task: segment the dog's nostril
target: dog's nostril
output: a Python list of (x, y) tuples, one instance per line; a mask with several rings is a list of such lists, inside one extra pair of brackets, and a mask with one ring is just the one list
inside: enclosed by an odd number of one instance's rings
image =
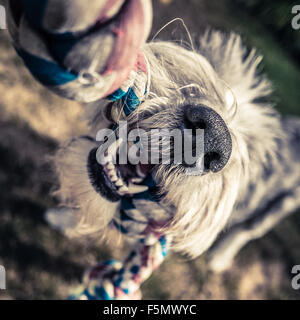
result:
[(193, 129), (191, 130), (197, 129), (201, 129), (205, 130), (207, 127), (207, 126), (204, 120), (202, 119), (198, 119), (197, 121), (193, 122), (192, 123), (189, 119), (185, 118), (184, 123), (185, 128), (188, 129)]
[(216, 152), (207, 152), (204, 157), (204, 166), (205, 170), (210, 170), (214, 172), (221, 158), (220, 154)]
[(226, 124), (219, 114), (211, 108), (203, 105), (186, 105), (184, 108), (184, 119), (183, 123), (185, 129), (192, 129), (193, 137), (196, 133), (196, 129), (204, 129), (204, 167), (206, 171), (217, 172), (223, 169), (229, 160), (232, 152), (232, 141), (230, 133)]
[(211, 116), (210, 112), (212, 109), (202, 105), (186, 105), (184, 108), (184, 123), (186, 128), (189, 129), (197, 128), (200, 129), (206, 129), (209, 124)]

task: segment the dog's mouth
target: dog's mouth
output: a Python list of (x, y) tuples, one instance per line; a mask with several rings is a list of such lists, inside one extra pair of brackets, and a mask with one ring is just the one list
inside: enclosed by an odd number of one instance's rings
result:
[(128, 164), (119, 164), (113, 159), (116, 154), (116, 148), (112, 147), (109, 152), (107, 152), (104, 159), (99, 163), (97, 159), (97, 148), (92, 149), (89, 154), (87, 168), (88, 166), (88, 172), (91, 183), (96, 191), (102, 196), (111, 201), (115, 202), (120, 200), (122, 196), (131, 195), (144, 192), (148, 190), (148, 187), (142, 184), (147, 175), (152, 169), (151, 165), (144, 165), (140, 163), (136, 165)]

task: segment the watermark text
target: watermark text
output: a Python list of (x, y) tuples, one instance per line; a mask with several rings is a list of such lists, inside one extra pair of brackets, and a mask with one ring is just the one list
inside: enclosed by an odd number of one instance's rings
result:
[(299, 30), (300, 28), (300, 4), (298, 5), (296, 5), (292, 7), (292, 13), (294, 16), (292, 19), (291, 24), (293, 29), (295, 30)]
[(6, 272), (4, 267), (0, 265), (0, 290), (5, 290), (6, 288)]
[(299, 290), (300, 288), (300, 265), (296, 265), (294, 266), (293, 267), (291, 273), (295, 275), (292, 279), (291, 284), (293, 289), (295, 290)]
[(4, 6), (0, 5), (0, 29), (2, 30), (6, 29), (6, 11)]
[[(127, 121), (121, 121), (118, 125), (118, 135), (114, 130), (106, 128), (99, 131), (96, 136), (96, 141), (101, 142), (96, 155), (97, 160), (99, 164), (104, 165), (110, 162), (114, 164), (130, 164), (134, 165), (141, 164), (149, 164), (153, 165), (162, 164), (166, 165), (170, 164), (175, 165), (184, 164), (186, 174), (191, 175), (198, 175), (203, 173), (204, 169), (204, 129), (198, 129), (151, 129), (146, 131), (142, 129), (133, 129), (128, 132)], [(118, 149), (118, 160), (116, 156)]]

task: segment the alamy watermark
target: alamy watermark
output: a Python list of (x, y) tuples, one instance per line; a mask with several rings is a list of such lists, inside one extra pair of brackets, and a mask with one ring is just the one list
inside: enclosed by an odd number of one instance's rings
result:
[(2, 30), (6, 29), (6, 11), (4, 6), (0, 5), (0, 29)]
[(291, 273), (295, 275), (292, 279), (291, 284), (293, 289), (298, 290), (300, 289), (300, 265), (294, 265), (292, 269)]
[(294, 16), (291, 21), (292, 28), (295, 30), (299, 30), (300, 28), (300, 4), (298, 5), (296, 5), (292, 7), (292, 13)]
[[(139, 128), (128, 131), (128, 125), (126, 121), (121, 121), (118, 125), (118, 135), (113, 129), (103, 129), (98, 132), (95, 140), (102, 143), (97, 151), (96, 157), (99, 164), (104, 165), (109, 162), (116, 164), (130, 164), (134, 165), (141, 164), (149, 164), (153, 165), (162, 164), (184, 164), (186, 174), (191, 175), (198, 175), (204, 172), (204, 129), (196, 129), (158, 129), (144, 130)], [(118, 150), (118, 160), (116, 155)]]
[(0, 265), (0, 290), (5, 290), (6, 288), (6, 272), (4, 267)]

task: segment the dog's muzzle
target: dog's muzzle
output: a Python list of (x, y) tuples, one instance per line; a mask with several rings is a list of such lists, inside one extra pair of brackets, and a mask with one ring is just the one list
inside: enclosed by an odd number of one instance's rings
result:
[[(98, 193), (109, 201), (115, 202), (120, 200), (122, 196), (131, 196), (140, 193), (147, 192), (149, 188), (149, 185), (144, 185), (144, 181), (147, 177), (147, 175), (151, 170), (151, 166), (139, 164), (138, 165), (124, 164), (113, 164), (109, 154), (107, 154), (106, 163), (102, 166), (97, 159), (97, 148), (93, 148), (90, 152), (88, 156), (87, 168), (90, 181), (97, 193)], [(112, 152), (116, 155), (117, 150), (111, 148)]]
[(192, 129), (194, 133), (195, 129), (204, 129), (204, 165), (205, 171), (216, 173), (223, 169), (229, 160), (232, 152), (232, 141), (230, 133), (226, 124), (220, 115), (211, 108), (203, 105), (186, 105), (184, 108), (184, 127), (187, 129)]

